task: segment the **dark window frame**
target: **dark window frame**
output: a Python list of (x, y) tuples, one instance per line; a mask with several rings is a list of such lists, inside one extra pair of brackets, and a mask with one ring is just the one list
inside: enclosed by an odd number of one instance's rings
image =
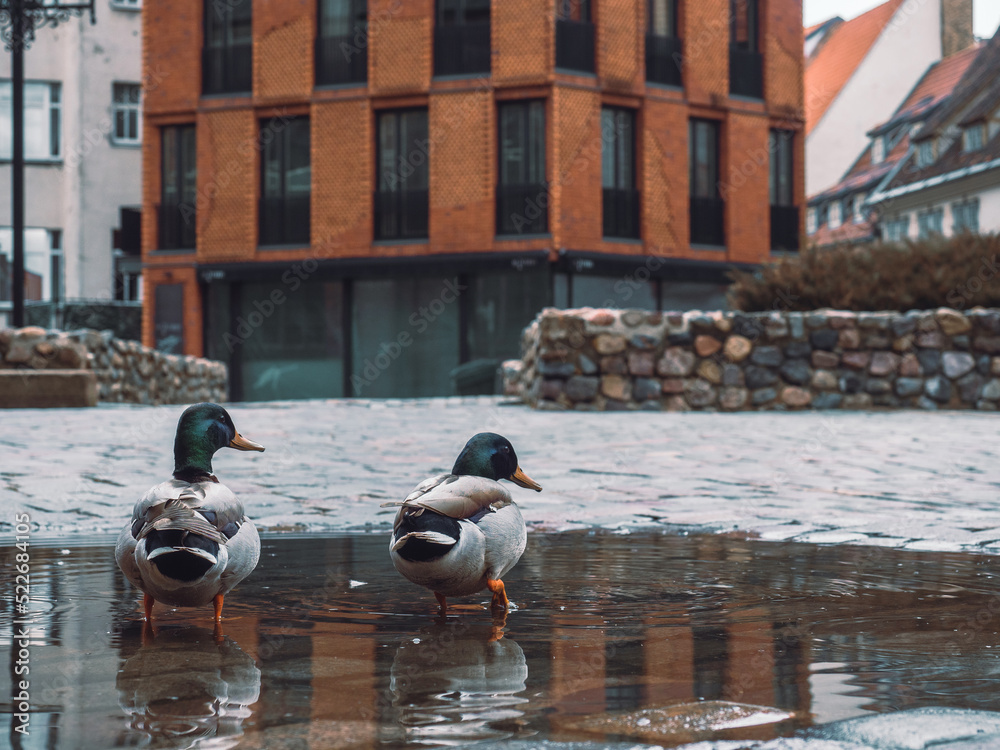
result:
[(220, 2), (213, 0), (205, 0), (203, 18), (202, 77), (202, 95), (215, 95), (249, 94), (252, 90), (252, 0), (227, 0)]
[[(258, 219), (258, 245), (308, 245), (310, 241), (312, 183), (311, 144), (311, 122), (307, 115), (288, 118), (279, 117), (260, 120), (260, 195)], [(308, 169), (308, 190), (295, 190), (289, 186), (296, 171)], [(303, 142), (307, 145), (308, 163), (304, 166), (295, 161), (296, 146)], [(274, 162), (278, 163), (278, 180), (269, 182), (269, 166)]]
[(556, 68), (571, 71), (591, 74), (595, 73), (595, 26), (593, 17), (591, 0), (557, 0), (555, 21), (556, 27)]
[[(196, 245), (197, 163), (197, 148), (196, 127), (194, 123), (185, 123), (160, 127), (160, 191), (160, 204), (158, 208), (158, 248), (162, 250), (195, 249)], [(187, 166), (191, 166), (192, 180), (188, 179)], [(171, 151), (173, 164), (168, 164)]]
[[(316, 86), (363, 84), (367, 82), (368, 43), (368, 27), (367, 0), (317, 0), (316, 12), (317, 16), (315, 47), (315, 82)], [(325, 27), (332, 27), (335, 33), (326, 33)]]
[(603, 236), (613, 238), (638, 239), (640, 235), (640, 196), (637, 187), (638, 182), (637, 171), (638, 167), (637, 148), (638, 117), (636, 110), (622, 107), (603, 106), (601, 112), (602, 146), (601, 162), (602, 214)]
[[(724, 201), (720, 193), (721, 121), (701, 118), (692, 118), (689, 122), (689, 188), (691, 243), (718, 246), (725, 246), (724, 215)], [(699, 152), (704, 150), (704, 158), (699, 158)]]
[(492, 64), (492, 42), (491, 37), (492, 9), (490, 0), (435, 0), (434, 19), (434, 76), (441, 77), (483, 75), (490, 75)]
[[(374, 239), (378, 241), (392, 241), (427, 240), (429, 231), (429, 112), (427, 107), (405, 108), (380, 110), (376, 112), (375, 196)], [(410, 141), (400, 126), (403, 116), (423, 115), (422, 137), (427, 144), (422, 157), (418, 157), (421, 134), (417, 132)], [(393, 138), (392, 150), (395, 160), (395, 170), (385, 169), (383, 145), (387, 120), (394, 117), (395, 134)], [(409, 174), (399, 175), (405, 163), (414, 168)], [(419, 175), (415, 185), (408, 185), (414, 175)]]
[[(763, 68), (762, 37), (760, 19), (760, 0), (730, 0), (729, 7), (730, 14), (729, 23), (729, 62), (730, 94), (758, 99), (763, 99)], [(745, 27), (739, 22), (745, 18)]]
[[(548, 234), (548, 214), (549, 200), (547, 174), (547, 125), (546, 99), (528, 99), (497, 102), (497, 182), (496, 235), (537, 234)], [(506, 165), (516, 160), (509, 157), (508, 142), (504, 137), (505, 127), (505, 117), (506, 113), (514, 113), (519, 122), (513, 123), (518, 130), (520, 144), (509, 146), (510, 150), (521, 148), (524, 155), (522, 161), (525, 179), (514, 181), (505, 179)], [(535, 156), (540, 154), (540, 163)]]

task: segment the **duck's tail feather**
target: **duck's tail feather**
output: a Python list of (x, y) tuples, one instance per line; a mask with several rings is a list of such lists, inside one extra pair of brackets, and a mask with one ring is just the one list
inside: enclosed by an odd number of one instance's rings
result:
[(442, 533), (433, 531), (417, 531), (407, 533), (399, 537), (392, 545), (392, 550), (397, 551), (407, 544), (410, 540), (419, 541), (444, 546), (453, 546), (458, 540), (452, 537)]

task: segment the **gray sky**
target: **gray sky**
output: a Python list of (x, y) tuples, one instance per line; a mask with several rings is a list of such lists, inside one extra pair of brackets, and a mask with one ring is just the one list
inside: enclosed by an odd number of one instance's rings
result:
[[(804, 0), (804, 25), (809, 26), (837, 15), (848, 20), (880, 4), (885, 0)], [(992, 37), (1000, 24), (1000, 0), (974, 0), (974, 31), (977, 36), (985, 38)]]

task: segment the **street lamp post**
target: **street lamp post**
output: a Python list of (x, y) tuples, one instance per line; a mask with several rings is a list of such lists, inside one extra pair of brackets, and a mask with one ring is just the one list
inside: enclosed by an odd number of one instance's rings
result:
[(24, 326), (24, 122), (24, 52), (34, 39), (36, 30), (47, 25), (54, 27), (88, 11), (93, 24), (95, 20), (94, 0), (80, 0), (76, 2), (60, 2), (56, 0), (0, 0), (0, 38), (11, 55), (12, 123), (12, 231), (13, 235), (12, 292), (12, 323), (14, 327)]

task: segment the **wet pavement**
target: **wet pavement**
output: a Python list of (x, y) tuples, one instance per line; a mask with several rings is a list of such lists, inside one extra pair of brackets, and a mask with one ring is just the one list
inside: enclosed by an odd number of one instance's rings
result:
[[(263, 455), (221, 450), (214, 465), (220, 478), (240, 495), (259, 527), (282, 530), (360, 530), (388, 527), (393, 514), (379, 503), (404, 497), (420, 479), (448, 468), (470, 435), (487, 429), (511, 438), (525, 471), (546, 488), (540, 495), (513, 488), (528, 523), (535, 530), (555, 531), (599, 527), (624, 531), (652, 527), (742, 531), (764, 539), (1000, 553), (1000, 484), (991, 469), (998, 459), (998, 415), (966, 412), (630, 413), (541, 413), (492, 397), (401, 401), (305, 401), (230, 405), (230, 410), (240, 431), (268, 447)], [(42, 533), (116, 532), (124, 523), (136, 498), (171, 472), (174, 427), (183, 407), (105, 406), (92, 410), (6, 410), (0, 417), (0, 529), (11, 529), (14, 508), (27, 512)]]
[[(0, 732), (17, 748), (277, 748), (466, 746), (479, 741), (498, 747), (599, 747), (647, 742), (667, 747), (702, 741), (700, 748), (756, 747), (843, 750), (853, 747), (925, 748), (931, 740), (1000, 745), (1000, 611), (996, 559), (988, 555), (752, 541), (727, 536), (656, 533), (571, 532), (531, 535), (526, 555), (505, 581), (515, 607), (504, 620), (492, 618), (483, 595), (468, 597), (443, 620), (430, 593), (405, 581), (390, 567), (384, 534), (266, 536), (260, 566), (228, 599), (222, 632), (212, 630), (211, 610), (156, 608), (156, 633), (143, 633), (137, 596), (116, 569), (110, 543), (82, 545), (77, 539), (32, 544), (31, 739), (16, 736), (5, 697)], [(14, 610), (7, 599), (0, 621), (0, 643), (9, 644)], [(12, 695), (13, 651), (0, 682), (0, 696)]]
[[(114, 565), (111, 543), (141, 493), (170, 474), (174, 428), (182, 407), (103, 406), (93, 410), (7, 410), (0, 415), (0, 529), (11, 534), (18, 513), (31, 521), (31, 737), (15, 733), (14, 703), (0, 697), (0, 731), (16, 748), (279, 748), (467, 746), (571, 750), (693, 743), (692, 750), (811, 750), (1000, 748), (1000, 592), (995, 554), (1000, 554), (1000, 505), (994, 472), (996, 415), (962, 412), (548, 414), (490, 398), (407, 401), (320, 401), (230, 405), (240, 432), (268, 446), (263, 455), (220, 451), (215, 471), (243, 500), (259, 527), (270, 530), (258, 570), (227, 599), (224, 629), (214, 633), (209, 611), (158, 609), (157, 633), (143, 633), (135, 593)], [(393, 514), (379, 503), (402, 498), (421, 478), (448, 469), (469, 436), (485, 429), (511, 438), (523, 469), (546, 488), (541, 494), (511, 488), (530, 526), (528, 552), (506, 579), (515, 608), (505, 622), (494, 621), (476, 596), (441, 621), (431, 595), (398, 576), (388, 560), (386, 536)], [(5, 547), (0, 642), (9, 667), (0, 681), (0, 696), (15, 696), (18, 664), (13, 546)]]

